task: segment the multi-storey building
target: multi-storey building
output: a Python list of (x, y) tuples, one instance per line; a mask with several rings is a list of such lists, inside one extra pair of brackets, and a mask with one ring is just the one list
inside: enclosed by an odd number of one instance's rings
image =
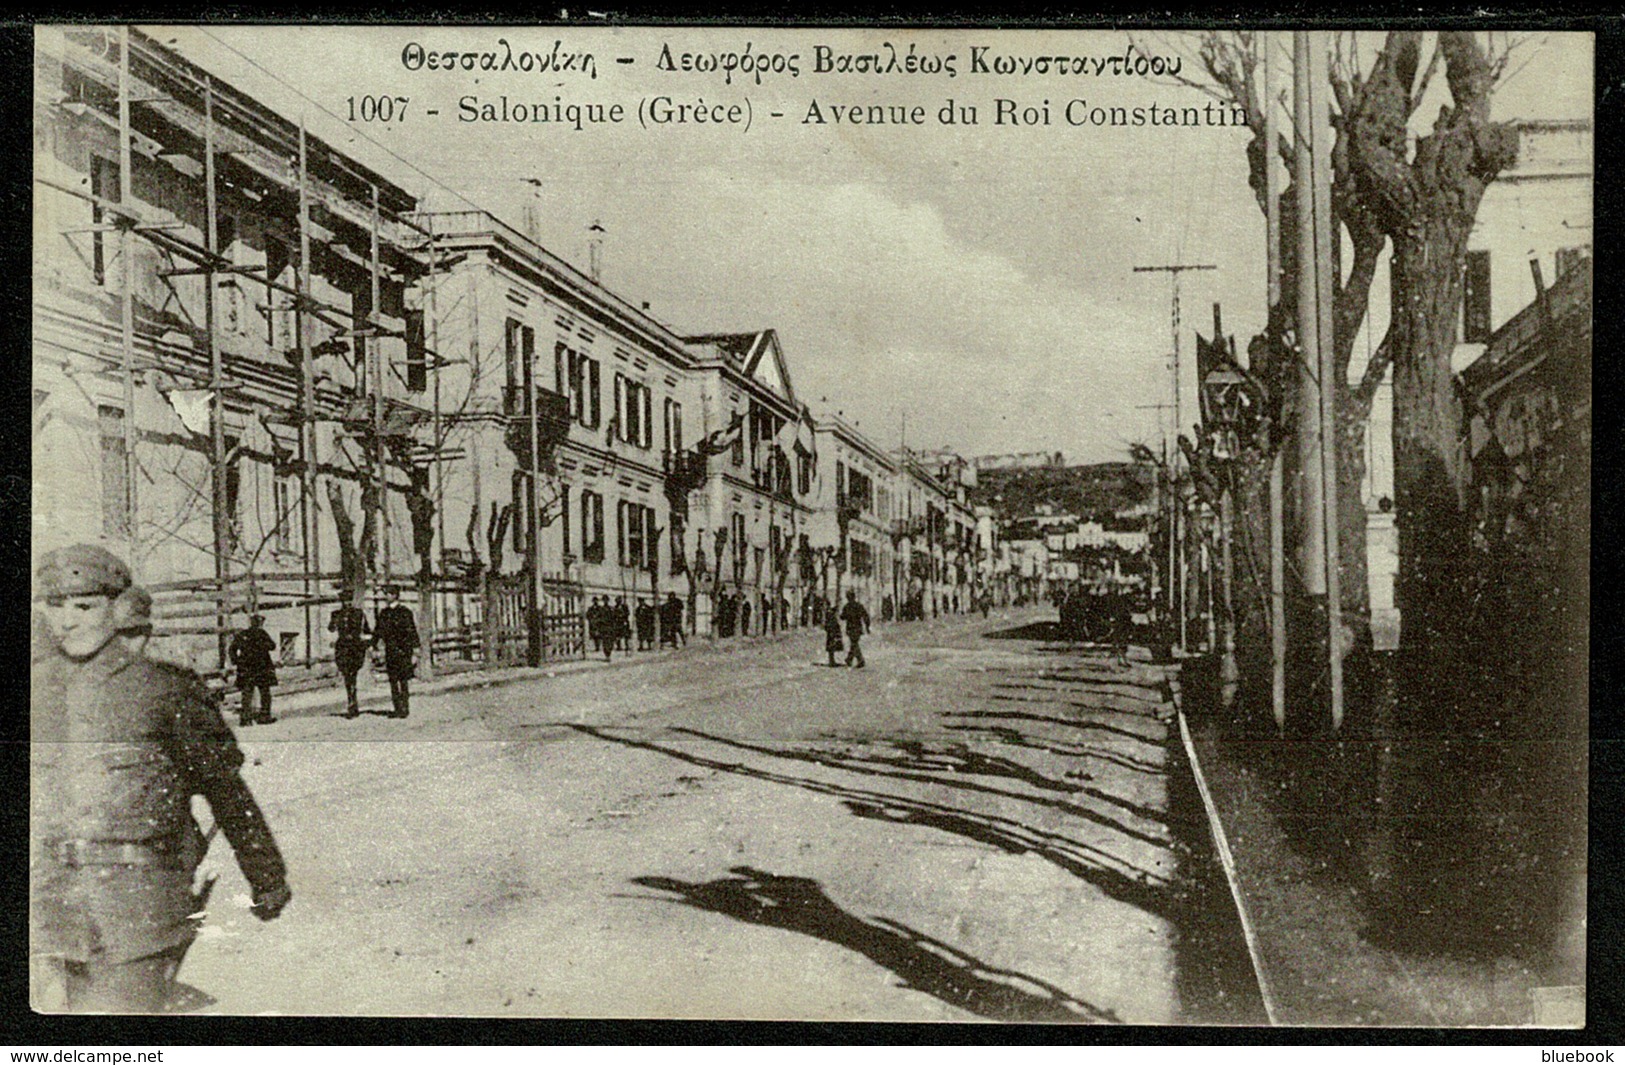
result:
[(875, 620), (895, 617), (893, 501), (899, 469), (892, 457), (837, 414), (819, 417), (817, 424), (819, 479), (833, 499), (821, 500), (812, 543), (818, 566), (818, 590), (826, 601), (838, 605), (845, 601), (845, 591), (853, 590)]
[[(579, 654), (581, 601), (603, 597), (635, 607), (673, 591), (686, 599), (690, 592), (681, 495), (674, 511), (667, 475), (693, 440), (685, 431), (685, 415), (695, 408), (695, 366), (687, 346), (666, 328), (488, 212), (468, 211), (430, 215), (435, 252), (446, 266), (420, 298), (435, 305), (436, 341), (447, 364), (439, 395), (447, 457), (443, 465), (447, 574), (485, 574), (486, 583), (452, 580), (440, 605), (446, 630), (463, 630), (461, 653), (475, 654), (473, 643), (494, 625), (510, 630), (491, 650), (508, 657), (521, 645), (532, 658)], [(538, 636), (516, 631), (534, 601)], [(486, 622), (487, 609), (504, 615)]]
[(920, 464), (909, 450), (897, 452), (898, 488), (894, 503), (893, 532), (897, 547), (893, 570), (895, 594), (902, 617), (936, 617), (943, 613), (968, 611), (974, 596), (975, 519), (969, 505), (964, 482), (945, 482), (936, 472)]
[(817, 484), (816, 441), (810, 414), (796, 398), (784, 354), (774, 329), (751, 333), (718, 333), (685, 337), (698, 416), (695, 432), (703, 439), (725, 447), (698, 470), (686, 535), (695, 585), (694, 612), (700, 631), (728, 635), (743, 627), (754, 633), (802, 623), (804, 601), (814, 586), (811, 540)]
[(341, 599), (423, 571), (430, 550), (421, 519), (430, 456), (422, 432), (428, 369), (419, 315), (406, 305), (407, 287), (423, 272), (413, 198), (395, 184), (137, 30), (39, 27), (34, 65), (33, 549), (95, 539), (129, 561), (137, 580), (157, 592), (157, 652), (207, 670), (221, 669), (225, 635), (253, 611), (265, 614), (285, 666), (322, 656), (325, 612)]

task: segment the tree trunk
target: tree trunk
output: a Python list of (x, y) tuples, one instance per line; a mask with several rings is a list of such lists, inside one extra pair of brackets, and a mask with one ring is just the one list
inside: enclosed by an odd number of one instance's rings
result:
[(1446, 216), (1428, 220), (1395, 240), (1393, 336), (1394, 364), (1393, 448), (1400, 563), (1397, 588), (1406, 663), (1401, 699), (1411, 714), (1448, 712), (1440, 697), (1446, 694), (1450, 658), (1464, 613), (1462, 590), (1469, 529), (1465, 503), (1466, 462), (1462, 444), (1462, 409), (1450, 363), (1462, 293), (1461, 263), (1471, 219), (1440, 212)]

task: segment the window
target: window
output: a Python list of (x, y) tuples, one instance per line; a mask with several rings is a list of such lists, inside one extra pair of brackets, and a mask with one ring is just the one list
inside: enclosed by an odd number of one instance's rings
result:
[[(730, 454), (731, 464), (736, 467), (744, 466), (744, 438), (749, 427), (741, 426), (741, 431), (733, 441)], [(730, 425), (733, 418), (738, 416), (736, 411), (730, 414)]]
[(599, 391), (600, 370), (598, 362), (560, 342), (555, 346), (555, 373), (558, 392), (569, 399), (570, 417), (585, 428), (597, 428), (601, 422)]
[(567, 558), (572, 555), (571, 514), (569, 499), (570, 485), (561, 485), (560, 505), (561, 533), (561, 554)]
[(583, 490), (581, 502), (582, 559), (587, 562), (602, 563), (604, 556), (603, 498), (600, 494), (589, 490)]
[(418, 309), (405, 311), (406, 377), (406, 386), (409, 392), (422, 393), (427, 390), (427, 355), (425, 341), (425, 327), (424, 310)]
[(745, 521), (743, 514), (736, 513), (731, 516), (730, 523), (730, 536), (733, 561), (734, 577), (735, 581), (742, 582), (744, 578), (746, 560)]
[(512, 548), (517, 555), (522, 555), (526, 552), (525, 537), (528, 523), (525, 519), (526, 515), (525, 474), (516, 468), (511, 474), (511, 500)]
[(769, 556), (772, 572), (776, 575), (779, 570), (783, 543), (781, 530), (775, 525), (770, 527), (770, 543)]
[(622, 500), (618, 504), (619, 556), (621, 565), (628, 568), (653, 570), (657, 564), (657, 541), (656, 514), (653, 509), (635, 502)]
[(279, 332), (283, 337), (283, 341), (289, 348), (293, 346), (293, 339), (285, 324), (279, 331), (279, 322), (287, 312), (278, 309), (281, 300), (274, 286), (289, 264), (287, 247), (282, 241), (271, 237), (266, 237), (265, 309), (267, 346), (274, 353), (277, 349)]
[(675, 455), (683, 451), (682, 414), (681, 404), (667, 397), (664, 402), (664, 449), (667, 454)]
[(505, 385), (508, 390), (518, 389), (521, 384), (521, 367), (520, 360), (522, 323), (512, 318), (507, 318), (505, 324), (504, 362), (505, 370)]
[[(100, 157), (91, 158), (91, 195), (100, 200), (116, 203), (121, 201), (120, 168), (116, 162)], [(92, 234), (92, 268), (95, 285), (106, 284), (106, 256), (105, 241), (106, 233), (96, 229)], [(92, 203), (91, 224), (97, 227), (108, 222), (115, 216), (106, 210), (98, 203)]]
[(106, 536), (127, 537), (130, 533), (130, 506), (126, 460), (126, 441), (124, 435), (125, 412), (119, 408), (99, 405), (98, 412), (101, 446), (102, 531)]
[(857, 576), (866, 576), (874, 573), (874, 559), (872, 546), (863, 540), (853, 539), (849, 543), (851, 556), (851, 572)]
[(652, 394), (648, 386), (617, 373), (615, 380), (615, 420), (618, 427), (616, 435), (621, 441), (645, 448), (652, 447)]
[(298, 479), (294, 475), (275, 476), (273, 483), (273, 500), (275, 525), (272, 535), (272, 550), (281, 553), (289, 553), (295, 550), (294, 531), (296, 527), (295, 501), (298, 497)]
[(1492, 331), (1490, 251), (1467, 251), (1464, 268), (1462, 340), (1467, 343), (1487, 343)]
[(234, 548), (240, 541), (241, 530), (240, 517), (241, 471), (239, 440), (236, 436), (226, 436), (224, 441), (226, 458), (226, 465), (224, 473), (225, 481), (226, 510), (225, 519), (228, 541)]

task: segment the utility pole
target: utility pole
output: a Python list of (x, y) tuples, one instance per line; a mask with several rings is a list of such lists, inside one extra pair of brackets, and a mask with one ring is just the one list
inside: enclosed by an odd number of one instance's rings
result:
[(1294, 31), (1294, 88), (1295, 178), (1298, 250), (1296, 335), (1298, 340), (1296, 433), (1298, 457), (1300, 543), (1300, 570), (1306, 592), (1311, 596), (1325, 595), (1325, 536), (1320, 450), (1319, 386), (1320, 334), (1316, 309), (1318, 297), (1314, 202), (1313, 104), (1312, 99), (1311, 48), (1307, 31)]
[(1183, 272), (1217, 270), (1216, 264), (1168, 264), (1132, 267), (1135, 273), (1167, 273), (1172, 276), (1171, 321), (1173, 341), (1171, 370), (1174, 420), (1174, 446), (1168, 456), (1174, 519), (1171, 529), (1171, 541), (1180, 544), (1176, 558), (1177, 566), (1179, 645), (1183, 651), (1187, 642), (1188, 589), (1187, 584), (1188, 563), (1180, 537), (1184, 533), (1178, 487), (1178, 470), (1181, 452), (1176, 442), (1182, 429), (1182, 385), (1180, 347), (1180, 279)]
[[(1284, 729), (1286, 712), (1285, 672), (1286, 650), (1284, 516), (1284, 452), (1274, 444), (1280, 427), (1272, 424), (1270, 428), (1272, 450), (1269, 473), (1270, 609), (1272, 715), (1278, 730)], [(1272, 59), (1271, 34), (1263, 34), (1265, 94), (1266, 255), (1267, 267), (1267, 322), (1273, 324), (1281, 298), (1280, 229), (1279, 207), (1280, 175), (1276, 162), (1278, 70)]]
[(1299, 31), (1311, 43), (1308, 70), (1311, 117), (1316, 295), (1315, 303), (1318, 338), (1319, 405), (1324, 557), (1328, 635), (1328, 662), (1332, 731), (1340, 731), (1344, 715), (1341, 642), (1340, 566), (1338, 526), (1336, 395), (1335, 347), (1333, 315), (1334, 285), (1330, 194), (1331, 172), (1331, 145), (1326, 38), (1324, 32)]

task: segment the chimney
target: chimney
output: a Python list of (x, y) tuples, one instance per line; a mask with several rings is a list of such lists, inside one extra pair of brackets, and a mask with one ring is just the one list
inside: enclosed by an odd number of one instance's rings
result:
[(589, 277), (596, 284), (601, 282), (602, 248), (604, 228), (599, 220), (595, 220), (588, 228), (589, 234)]

